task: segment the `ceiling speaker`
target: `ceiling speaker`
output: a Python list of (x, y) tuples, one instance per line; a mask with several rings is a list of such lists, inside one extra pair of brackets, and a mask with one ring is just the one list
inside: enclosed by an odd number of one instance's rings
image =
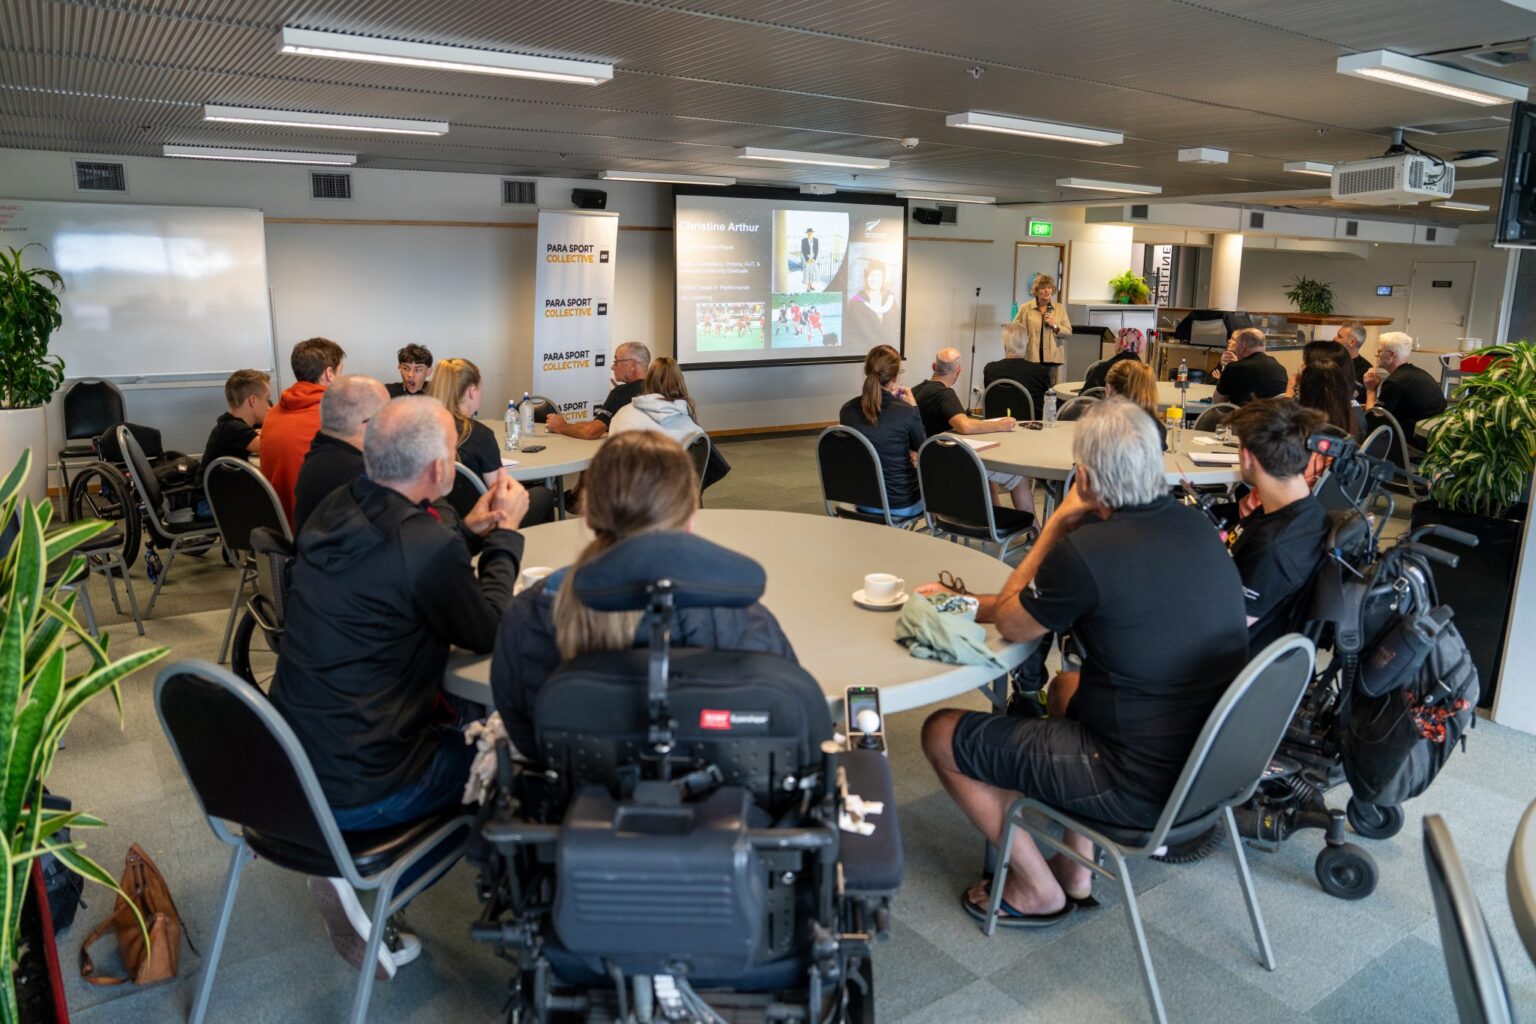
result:
[(577, 207), (581, 209), (601, 210), (606, 208), (607, 193), (602, 190), (576, 188), (572, 192), (571, 201)]

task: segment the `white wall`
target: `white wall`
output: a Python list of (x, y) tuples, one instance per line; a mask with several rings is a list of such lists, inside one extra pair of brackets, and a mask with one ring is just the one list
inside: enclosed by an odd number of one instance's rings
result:
[[(348, 350), (347, 371), (394, 379), (396, 349), (411, 340), (427, 344), (437, 357), (464, 356), (478, 363), (487, 379), (485, 409), (494, 410), (528, 386), (532, 357), (535, 209), (501, 206), (497, 176), (353, 169), (353, 201), (310, 200), (309, 167), (110, 156), (125, 163), (129, 193), (104, 197), (74, 191), (71, 161), (93, 155), (0, 149), (0, 198), (252, 207), (264, 211), (275, 338), (280, 364), (294, 341), (317, 335), (331, 337)], [(938, 349), (952, 344), (968, 353), (975, 320), (980, 362), (999, 355), (998, 328), (1012, 304), (1013, 242), (1027, 239), (1027, 212), (962, 205), (956, 225), (910, 225), (906, 306), (908, 379), (921, 380)], [(568, 210), (571, 187), (603, 187), (620, 219), (614, 339), (639, 338), (660, 355), (673, 350), (672, 201), (668, 186), (540, 178), (540, 205)], [(833, 421), (842, 402), (857, 393), (861, 375), (858, 365), (834, 365), (695, 371), (689, 381), (706, 427), (724, 429)], [(1102, 297), (1108, 277), (1130, 265), (1130, 228), (1084, 224), (1081, 210), (1054, 211), (1055, 242), (1076, 243), (1069, 280), (1074, 299)], [(163, 426), (174, 446), (197, 450), (221, 400), (213, 389), (130, 393), (130, 418)], [(394, 221), (390, 226), (280, 222), (286, 218)], [(443, 226), (400, 221), (469, 221), (522, 226)]]

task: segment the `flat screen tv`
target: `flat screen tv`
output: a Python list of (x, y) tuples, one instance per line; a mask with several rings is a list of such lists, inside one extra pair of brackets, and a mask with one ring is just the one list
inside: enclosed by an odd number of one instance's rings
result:
[(1495, 245), (1536, 247), (1536, 103), (1515, 103), (1511, 115), (1511, 127), (1506, 154), (1506, 164), (1496, 226)]

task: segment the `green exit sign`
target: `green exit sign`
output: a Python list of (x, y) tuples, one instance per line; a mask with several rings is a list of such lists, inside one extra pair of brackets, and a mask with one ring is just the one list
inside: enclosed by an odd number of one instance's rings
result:
[(1028, 224), (1028, 233), (1030, 237), (1051, 237), (1053, 232), (1053, 226), (1051, 222), (1038, 220), (1030, 220)]

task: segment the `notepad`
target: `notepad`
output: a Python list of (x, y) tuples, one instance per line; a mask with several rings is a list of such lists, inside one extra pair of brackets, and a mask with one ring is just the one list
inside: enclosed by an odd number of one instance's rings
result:
[(520, 465), (519, 460), (504, 458), (500, 461), (503, 467), (514, 467)]
[(957, 438), (975, 451), (979, 452), (1000, 446), (998, 441), (979, 438), (965, 437)]
[(1188, 457), (1197, 464), (1210, 465), (1236, 465), (1239, 461), (1238, 453), (1226, 452), (1191, 452)]

